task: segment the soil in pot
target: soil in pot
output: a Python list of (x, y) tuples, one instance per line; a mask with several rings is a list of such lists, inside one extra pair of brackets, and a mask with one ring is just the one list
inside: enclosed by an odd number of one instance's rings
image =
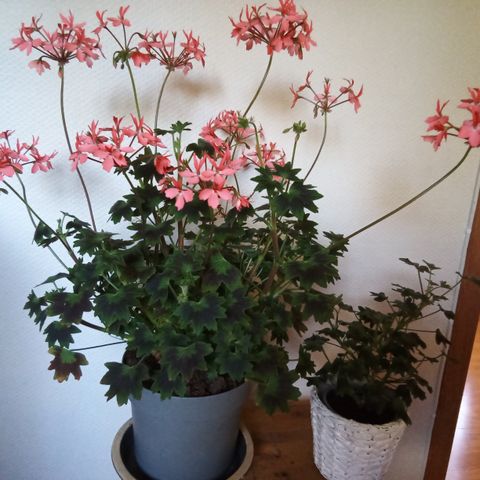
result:
[(368, 407), (360, 408), (351, 397), (338, 395), (335, 391), (331, 390), (324, 396), (324, 401), (329, 408), (346, 419), (350, 419), (360, 423), (376, 425), (382, 425), (395, 420), (395, 415), (389, 410), (379, 413), (373, 409), (369, 409)]

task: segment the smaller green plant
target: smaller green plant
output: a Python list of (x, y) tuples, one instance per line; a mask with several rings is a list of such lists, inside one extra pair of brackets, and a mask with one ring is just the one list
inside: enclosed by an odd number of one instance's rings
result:
[[(407, 411), (414, 398), (424, 400), (427, 393), (433, 392), (430, 383), (418, 372), (423, 363), (435, 363), (445, 354), (449, 341), (438, 328), (427, 330), (416, 328), (417, 322), (428, 317), (438, 323), (438, 313), (442, 313), (450, 319), (454, 317), (453, 312), (444, 309), (442, 303), (447, 300), (447, 295), (458, 283), (452, 287), (444, 281), (436, 282), (434, 278), (435, 265), (424, 261), (421, 265), (403, 257), (399, 259), (416, 270), (419, 283), (419, 291), (394, 283), (391, 288), (397, 294), (395, 299), (391, 299), (384, 293), (371, 293), (374, 300), (387, 308), (379, 310), (360, 305), (357, 309), (343, 303), (340, 297), (326, 326), (307, 339), (301, 348), (298, 371), (309, 380), (309, 384), (318, 387), (329, 387), (331, 392), (328, 396), (331, 406), (341, 414), (365, 423), (382, 423), (395, 419), (403, 419), (408, 424), (412, 423)], [(322, 352), (327, 362), (317, 371), (311, 358), (313, 352)], [(421, 335), (433, 334), (438, 348), (433, 355)], [(332, 354), (327, 352), (327, 345), (338, 351), (335, 358), (331, 359)], [(353, 320), (342, 319), (345, 315), (354, 316)]]

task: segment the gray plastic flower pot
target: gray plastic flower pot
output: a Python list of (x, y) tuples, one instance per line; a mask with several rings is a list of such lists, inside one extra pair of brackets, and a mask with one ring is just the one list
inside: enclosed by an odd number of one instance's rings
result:
[(175, 397), (162, 401), (159, 395), (144, 389), (141, 400), (131, 399), (135, 458), (140, 468), (149, 476), (157, 480), (215, 480), (221, 478), (228, 469), (235, 453), (235, 448), (239, 430), (241, 411), (249, 392), (249, 385), (245, 383), (234, 389), (220, 394), (202, 397)]

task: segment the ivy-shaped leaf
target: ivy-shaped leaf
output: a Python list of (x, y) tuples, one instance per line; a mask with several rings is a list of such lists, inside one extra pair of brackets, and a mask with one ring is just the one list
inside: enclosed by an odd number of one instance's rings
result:
[(169, 399), (172, 395), (181, 396), (185, 395), (186, 391), (186, 383), (184, 379), (180, 373), (171, 381), (168, 375), (166, 369), (162, 368), (162, 369), (155, 371), (152, 376), (153, 382), (151, 389), (153, 391), (159, 393), (162, 399)]
[(222, 283), (231, 291), (237, 289), (241, 284), (241, 273), (236, 267), (229, 262), (218, 252), (215, 252), (210, 259), (210, 268), (205, 273), (203, 277), (203, 284), (205, 289), (210, 290), (216, 290)]
[(127, 202), (123, 200), (119, 200), (109, 209), (110, 218), (113, 223), (116, 224), (123, 220), (127, 220), (128, 221), (132, 219), (133, 213), (131, 206)]
[(45, 310), (48, 304), (44, 297), (37, 297), (33, 290), (28, 296), (28, 300), (25, 304), (23, 308), (29, 311), (28, 314), (30, 318), (34, 317), (34, 323), (38, 325), (41, 330), (47, 317), (46, 310)]
[(129, 366), (116, 362), (108, 362), (105, 365), (109, 371), (102, 377), (100, 383), (104, 385), (109, 385), (109, 388), (105, 395), (108, 401), (116, 396), (117, 402), (119, 406), (127, 403), (130, 395), (137, 399), (141, 398), (143, 386), (143, 382), (148, 379), (148, 368), (142, 363), (133, 366)]
[(76, 380), (80, 380), (82, 375), (81, 366), (89, 365), (84, 355), (78, 352), (73, 352), (65, 348), (54, 346), (49, 349), (49, 353), (55, 357), (51, 362), (48, 370), (54, 370), (54, 379), (61, 383), (62, 382), (68, 380), (71, 373)]
[(81, 332), (79, 328), (72, 324), (58, 321), (53, 321), (43, 330), (46, 335), (46, 342), (48, 342), (49, 347), (53, 347), (57, 342), (59, 346), (68, 348), (70, 344), (74, 342), (72, 335)]
[(192, 301), (182, 302), (177, 308), (174, 313), (179, 319), (179, 324), (185, 328), (192, 328), (194, 333), (199, 334), (204, 330), (215, 331), (217, 328), (217, 320), (225, 317), (225, 310), (221, 305), (221, 299), (214, 293), (211, 292), (204, 295), (199, 302)]
[(136, 305), (136, 298), (138, 294), (138, 289), (134, 286), (126, 286), (120, 288), (114, 293), (108, 293), (98, 296), (95, 300), (95, 306), (94, 310), (96, 314), (107, 328), (108, 329), (115, 325), (115, 329), (118, 330), (119, 325), (124, 326), (130, 321), (131, 317), (130, 308)]
[(163, 357), (168, 374), (168, 378), (173, 381), (174, 381), (180, 373), (188, 381), (192, 376), (195, 370), (203, 371), (207, 371), (207, 365), (205, 357), (210, 354), (213, 350), (212, 346), (204, 342), (196, 342), (184, 347), (178, 346), (173, 346), (167, 347), (163, 353)]
[(251, 363), (246, 353), (242, 352), (233, 351), (226, 349), (217, 354), (216, 359), (218, 366), (218, 372), (221, 374), (226, 374), (236, 381), (241, 381), (248, 375), (251, 369)]

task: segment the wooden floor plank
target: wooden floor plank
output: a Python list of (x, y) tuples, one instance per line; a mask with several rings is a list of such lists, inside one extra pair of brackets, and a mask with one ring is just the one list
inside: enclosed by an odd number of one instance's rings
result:
[(480, 404), (479, 400), (480, 388), (480, 329), (478, 329), (476, 336), (468, 373), (467, 380), (461, 406), (447, 474), (446, 480), (480, 480)]
[(317, 480), (323, 479), (313, 462), (312, 443), (312, 433), (310, 419), (309, 400), (302, 400), (292, 404), (290, 413), (279, 413), (269, 416), (259, 408), (252, 405), (247, 408), (244, 414), (244, 421), (252, 436), (255, 450), (253, 463), (244, 480)]

